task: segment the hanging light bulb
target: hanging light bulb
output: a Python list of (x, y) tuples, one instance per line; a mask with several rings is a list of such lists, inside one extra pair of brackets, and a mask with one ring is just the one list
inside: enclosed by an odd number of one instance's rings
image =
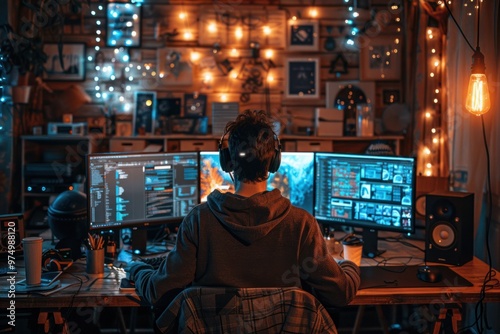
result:
[(491, 104), (488, 87), (487, 80), (485, 73), (485, 68), (484, 57), (478, 46), (473, 56), (473, 62), (471, 68), (471, 74), (469, 82), (465, 107), (471, 113), (477, 116), (479, 116), (489, 111)]

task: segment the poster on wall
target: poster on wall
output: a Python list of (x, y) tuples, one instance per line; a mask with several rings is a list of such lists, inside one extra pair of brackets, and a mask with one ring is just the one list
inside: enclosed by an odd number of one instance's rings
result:
[(156, 92), (135, 92), (135, 103), (134, 116), (133, 123), (134, 135), (144, 135), (153, 133), (153, 125), (155, 117), (156, 99)]
[(154, 132), (156, 134), (168, 134), (168, 122), (174, 117), (180, 116), (181, 112), (181, 98), (158, 98), (157, 101), (157, 109), (155, 121)]
[(302, 99), (307, 98), (319, 98), (319, 59), (315, 58), (295, 58), (286, 60), (285, 69), (286, 78), (285, 81), (286, 85), (285, 92), (285, 98), (298, 98)]

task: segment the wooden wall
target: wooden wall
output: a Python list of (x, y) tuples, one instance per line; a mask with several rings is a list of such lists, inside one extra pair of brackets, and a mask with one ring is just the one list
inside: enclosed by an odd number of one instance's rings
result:
[[(117, 108), (117, 113), (133, 113), (133, 110), (121, 110), (125, 102), (118, 101), (113, 104), (95, 97), (95, 78), (98, 77), (101, 89), (105, 90), (114, 85), (116, 96), (124, 96), (125, 101), (133, 101), (135, 91), (156, 91), (157, 98), (170, 97), (183, 98), (185, 93), (207, 94), (207, 115), (211, 124), (211, 102), (238, 102), (241, 109), (266, 109), (292, 121), (286, 130), (290, 134), (301, 134), (307, 127), (313, 127), (314, 108), (326, 106), (326, 83), (332, 81), (360, 81), (362, 76), (362, 50), (380, 36), (404, 38), (404, 9), (390, 6), (386, 1), (357, 0), (359, 17), (353, 18), (349, 7), (354, 5), (352, 0), (347, 3), (343, 0), (315, 1), (314, 7), (301, 0), (279, 1), (247, 1), (237, 0), (215, 1), (171, 1), (145, 0), (142, 6), (141, 43), (139, 47), (129, 48), (130, 62), (112, 61), (114, 48), (105, 46), (106, 9), (99, 9), (105, 3), (95, 2), (81, 16), (69, 21), (65, 28), (64, 42), (85, 42), (87, 55), (93, 58), (86, 62), (86, 78), (84, 82), (66, 82), (50, 81), (49, 85), (57, 91), (47, 98), (50, 109), (50, 101), (58, 98), (59, 92), (72, 84), (81, 84), (92, 98), (96, 116), (107, 109)], [(288, 58), (318, 58), (320, 63), (319, 98), (284, 98), (286, 79), (284, 67)], [(318, 48), (314, 51), (293, 51), (287, 45), (287, 23), (293, 16), (305, 20), (318, 21)], [(400, 70), (398, 79), (375, 80), (376, 88), (375, 106), (376, 116), (380, 117), (387, 104), (383, 97), (385, 92), (396, 92), (401, 103), (404, 99), (403, 74)], [(263, 84), (250, 93), (248, 101), (240, 99), (246, 90), (244, 82), (253, 70), (264, 78), (269, 74), (274, 80)], [(96, 45), (104, 56), (104, 63), (112, 67), (117, 77), (114, 81), (100, 71), (96, 71)], [(180, 54), (183, 66), (179, 72), (169, 72), (167, 58), (173, 52)], [(129, 91), (120, 92), (121, 83), (125, 82), (123, 69), (129, 65), (133, 80)], [(345, 38), (351, 34), (353, 25), (360, 31), (360, 37), (354, 46), (345, 45)], [(261, 59), (252, 57), (251, 42), (259, 42)], [(202, 57), (196, 62), (192, 62), (189, 55), (197, 51)], [(267, 49), (273, 49), (272, 64), (265, 57)], [(239, 40), (235, 36), (235, 30), (241, 25), (243, 37)], [(228, 73), (220, 63), (224, 61), (234, 69)], [(209, 27), (210, 22), (216, 22), (217, 32), (210, 32)], [(53, 111), (48, 113), (57, 121), (61, 112)], [(270, 26), (271, 32), (267, 37), (263, 32), (263, 26)], [(96, 31), (101, 28), (101, 41), (96, 42)], [(46, 41), (56, 41), (55, 36), (47, 36)], [(404, 48), (400, 47), (400, 57), (404, 60)], [(213, 78), (209, 81), (204, 80), (208, 72)], [(92, 113), (87, 105), (84, 112), (88, 115)], [(343, 74), (342, 59), (347, 63)], [(353, 24), (345, 23), (347, 19), (353, 19)], [(311, 10), (316, 10), (316, 17), (312, 17)], [(213, 54), (216, 43), (220, 49)], [(180, 13), (186, 14), (184, 20), (179, 17)], [(233, 48), (238, 51), (238, 56), (232, 53)], [(186, 38), (185, 32), (191, 33), (191, 37)], [(237, 78), (232, 77), (232, 73), (239, 73)]]

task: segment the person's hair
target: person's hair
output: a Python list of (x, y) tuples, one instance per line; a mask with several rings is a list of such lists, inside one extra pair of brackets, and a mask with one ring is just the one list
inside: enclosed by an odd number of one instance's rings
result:
[(243, 182), (258, 182), (267, 180), (270, 163), (275, 154), (276, 146), (276, 135), (273, 129), (273, 121), (264, 110), (245, 110), (243, 113), (239, 114), (235, 120), (228, 123), (225, 128), (225, 132), (229, 133), (228, 142), (230, 155), (234, 168), (234, 175), (235, 179)]

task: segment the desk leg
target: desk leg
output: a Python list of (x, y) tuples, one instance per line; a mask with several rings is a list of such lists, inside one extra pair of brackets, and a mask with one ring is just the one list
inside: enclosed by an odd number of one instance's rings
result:
[(434, 325), (433, 334), (439, 334), (441, 330), (441, 327), (446, 320), (448, 313), (448, 311), (451, 311), (451, 322), (453, 334), (458, 332), (459, 323), (462, 321), (461, 308), (458, 306), (449, 306), (451, 307), (446, 307), (441, 309), (439, 314), (438, 319)]
[(60, 333), (62, 334), (69, 333), (69, 332), (63, 317), (62, 316), (60, 311), (41, 311), (39, 314), (37, 322), (38, 326), (39, 324), (43, 329), (44, 333), (49, 333), (51, 329), (51, 324), (49, 316), (49, 314), (51, 314), (54, 320), (54, 326), (62, 326)]

